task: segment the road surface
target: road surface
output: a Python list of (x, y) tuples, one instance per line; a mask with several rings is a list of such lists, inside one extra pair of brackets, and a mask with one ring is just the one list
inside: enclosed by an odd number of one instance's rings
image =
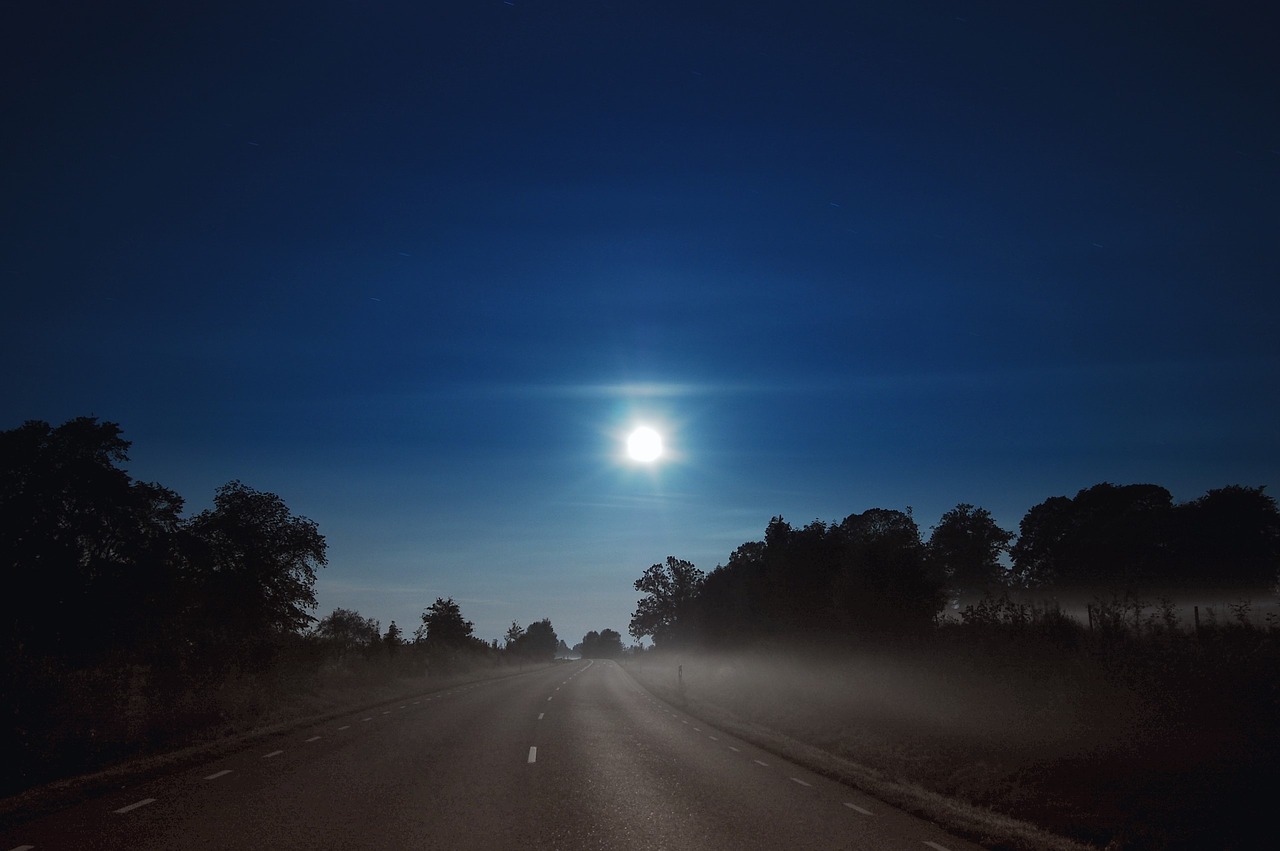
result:
[(869, 851), (978, 851), (979, 847), (715, 729), (648, 695), (616, 662), (583, 661), (459, 687), (298, 729), (211, 762), (108, 792), (3, 832), (0, 849), (465, 849), (670, 849), (742, 851), (748, 849), (865, 849)]

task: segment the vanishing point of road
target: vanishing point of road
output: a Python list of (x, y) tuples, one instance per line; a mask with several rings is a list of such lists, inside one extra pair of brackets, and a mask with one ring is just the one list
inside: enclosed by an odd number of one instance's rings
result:
[(613, 661), (583, 661), (460, 686), (291, 731), (216, 760), (106, 792), (3, 832), (0, 851), (46, 849), (506, 849), (736, 851), (747, 849), (853, 849), (877, 851), (978, 851), (980, 847), (714, 728), (652, 697)]

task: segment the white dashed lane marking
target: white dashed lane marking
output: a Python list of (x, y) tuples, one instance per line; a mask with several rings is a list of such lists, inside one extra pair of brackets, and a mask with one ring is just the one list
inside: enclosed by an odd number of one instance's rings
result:
[(21, 845), (9, 850), (12, 851), (31, 851), (37, 846), (29, 845)]
[(930, 841), (923, 841), (923, 844), (927, 846), (935, 851), (950, 851), (946, 847)]
[(531, 746), (528, 753), (527, 762), (531, 764), (536, 762), (537, 748), (536, 746)]
[(318, 735), (309, 738), (305, 740), (308, 743), (316, 741), (322, 738)]
[(146, 798), (134, 803), (112, 811), (117, 814), (124, 814), (148, 805), (157, 801), (153, 798)]
[(222, 770), (203, 778), (208, 781), (214, 780), (232, 773), (231, 770)]
[(799, 778), (791, 777), (789, 779), (798, 784), (805, 787), (811, 787), (811, 784)]
[(849, 802), (844, 802), (844, 806), (855, 811), (868, 816), (873, 816), (872, 812), (868, 810)]
[(263, 756), (263, 759), (272, 758), (281, 754), (285, 751), (282, 750), (278, 750), (268, 753)]
[(764, 767), (768, 767), (768, 763), (762, 761), (758, 759), (753, 759), (753, 762), (757, 763), (759, 765)]
[(349, 729), (351, 725), (344, 725), (337, 728), (339, 730), (344, 730)]

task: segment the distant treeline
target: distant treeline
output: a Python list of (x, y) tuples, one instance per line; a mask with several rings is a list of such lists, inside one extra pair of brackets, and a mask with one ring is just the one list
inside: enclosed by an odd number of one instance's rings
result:
[(183, 743), (197, 732), (243, 726), (269, 702), (336, 681), (456, 672), (481, 664), (551, 660), (562, 643), (545, 618), (509, 636), (505, 647), (476, 638), (454, 600), (439, 598), (424, 609), (421, 623), (407, 639), (394, 621), (383, 634), (377, 621), (342, 608), (316, 621), (315, 572), (326, 565), (326, 540), (313, 521), (293, 514), (279, 496), (233, 481), (217, 489), (211, 508), (184, 518), (184, 499), (165, 486), (133, 480), (123, 467), (130, 446), (116, 424), (82, 416), (55, 427), (36, 420), (0, 434), (0, 566), (5, 576), (0, 601), (0, 699), (5, 720), (0, 733), (0, 794), (141, 751)]
[(963, 503), (945, 513), (925, 540), (910, 511), (874, 508), (833, 523), (815, 521), (798, 529), (776, 516), (765, 529), (764, 540), (741, 544), (724, 564), (705, 574), (689, 562), (672, 557), (649, 568), (634, 586), (644, 594), (630, 624), (632, 635), (652, 637), (658, 646), (695, 642), (723, 646), (755, 638), (917, 632), (933, 626), (948, 604), (969, 603), (966, 612), (1017, 591), (1034, 591), (1042, 598), (1067, 599), (1185, 598), (1226, 591), (1247, 598), (1274, 594), (1280, 577), (1280, 509), (1262, 487), (1226, 486), (1188, 502), (1176, 505), (1167, 489), (1150, 483), (1121, 486), (1103, 483), (1080, 491), (1074, 498), (1055, 496), (1029, 509), (1016, 534), (999, 526), (987, 510)]

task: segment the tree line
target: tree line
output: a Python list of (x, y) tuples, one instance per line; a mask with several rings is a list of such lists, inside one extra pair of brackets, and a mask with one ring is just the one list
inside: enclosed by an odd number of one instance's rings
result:
[(217, 489), (211, 508), (183, 518), (184, 499), (160, 484), (134, 481), (122, 467), (130, 447), (117, 424), (82, 416), (57, 427), (36, 420), (0, 434), (0, 558), (10, 591), (3, 596), (3, 662), (7, 671), (42, 660), (76, 668), (121, 660), (144, 661), (188, 673), (218, 671), (233, 662), (251, 667), (267, 663), (280, 635), (299, 633), (314, 620), (316, 571), (326, 565), (326, 542), (313, 521), (293, 514), (279, 497), (234, 480)]
[(797, 529), (780, 517), (771, 518), (762, 540), (744, 543), (709, 574), (674, 556), (647, 569), (634, 585), (642, 594), (629, 626), (632, 636), (652, 638), (657, 646), (694, 642), (722, 646), (756, 638), (916, 632), (931, 628), (948, 604), (973, 603), (1019, 591), (1033, 591), (1045, 597), (1181, 596), (1219, 591), (1250, 597), (1274, 594), (1280, 577), (1280, 509), (1263, 488), (1234, 485), (1211, 490), (1191, 502), (1175, 504), (1169, 491), (1157, 485), (1102, 483), (1079, 491), (1075, 497), (1054, 496), (1028, 510), (1016, 534), (999, 526), (988, 510), (963, 503), (946, 512), (925, 539), (909, 510), (873, 508), (832, 523), (815, 521)]

